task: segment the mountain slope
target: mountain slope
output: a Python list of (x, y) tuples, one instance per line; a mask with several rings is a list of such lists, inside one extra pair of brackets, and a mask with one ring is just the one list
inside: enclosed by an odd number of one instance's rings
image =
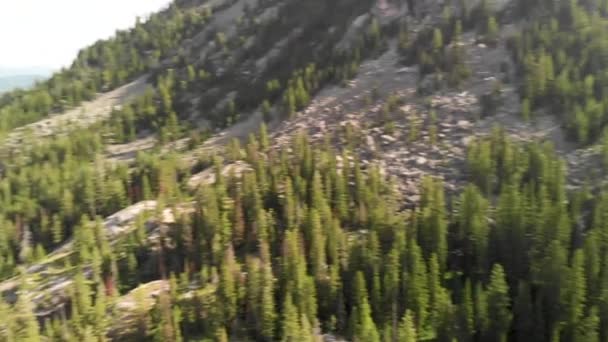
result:
[(596, 1), (370, 1), (180, 0), (135, 29), (82, 51), (72, 67), (31, 91), (15, 91), (0, 99), (1, 126), (7, 135), (0, 182), (0, 287), (10, 305), (0, 300), (0, 315), (14, 315), (15, 321), (0, 322), (0, 339), (47, 340), (84, 340), (346, 341), (597, 341), (608, 337), (606, 264), (607, 195), (602, 185), (608, 163), (608, 138), (600, 132), (605, 124), (603, 63), (606, 4)]

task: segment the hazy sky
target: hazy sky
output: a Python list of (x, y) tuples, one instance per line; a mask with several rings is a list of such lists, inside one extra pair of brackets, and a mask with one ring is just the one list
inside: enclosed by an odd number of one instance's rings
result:
[(116, 30), (131, 27), (135, 22), (137, 16), (145, 16), (162, 8), (169, 4), (171, 0), (0, 0), (0, 67), (47, 67), (56, 68), (69, 65), (81, 48), (93, 43), (98, 39), (110, 37)]

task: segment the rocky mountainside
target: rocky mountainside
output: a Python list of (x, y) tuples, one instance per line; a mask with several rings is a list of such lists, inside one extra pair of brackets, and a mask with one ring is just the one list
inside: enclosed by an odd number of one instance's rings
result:
[(608, 63), (604, 34), (608, 28), (608, 1), (439, 0), (176, 0), (168, 9), (109, 39), (82, 50), (72, 65), (29, 90), (12, 91), (0, 96), (0, 293), (0, 314), (17, 318), (0, 323), (0, 340), (54, 340), (346, 341), (600, 341), (608, 337), (608, 265), (606, 171), (608, 167)]

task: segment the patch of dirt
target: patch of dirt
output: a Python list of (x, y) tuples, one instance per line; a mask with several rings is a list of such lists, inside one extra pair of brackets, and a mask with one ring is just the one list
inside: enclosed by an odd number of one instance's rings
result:
[[(22, 276), (27, 281), (31, 279), (44, 279), (44, 281), (37, 281), (35, 286), (30, 289), (28, 294), (33, 296), (32, 301), (37, 306), (36, 311), (37, 316), (44, 316), (55, 312), (68, 296), (66, 289), (70, 287), (73, 282), (73, 270), (65, 267), (64, 260), (73, 253), (73, 241), (68, 241), (51, 253), (43, 260), (28, 267), (22, 275), (0, 282), (0, 292), (10, 300), (16, 300), (15, 291), (22, 282)], [(141, 201), (105, 218), (103, 224), (112, 246), (122, 234), (135, 228), (133, 223), (139, 215), (145, 212), (154, 210), (157, 205), (157, 201)], [(162, 213), (162, 224), (175, 222), (169, 209), (165, 209)], [(85, 277), (90, 277), (92, 273), (90, 267), (84, 267)]]
[(159, 280), (143, 284), (132, 290), (127, 294), (119, 298), (115, 307), (120, 311), (134, 311), (137, 305), (136, 298), (140, 292), (143, 293), (142, 297), (144, 300), (144, 304), (148, 310), (155, 302), (155, 299), (163, 292), (169, 292), (169, 283), (165, 280)]
[(130, 162), (134, 160), (138, 152), (147, 151), (153, 148), (157, 143), (157, 139), (153, 136), (147, 136), (129, 143), (121, 144), (116, 144), (107, 146), (106, 151), (107, 155), (106, 159), (110, 162)]
[[(215, 182), (216, 178), (216, 174), (214, 168), (209, 168), (194, 175), (189, 179), (187, 184), (190, 189), (193, 190), (203, 184), (211, 184)], [(241, 161), (237, 161), (223, 167), (222, 172), (222, 176), (228, 176), (232, 174), (237, 177), (240, 177), (244, 172), (253, 171), (251, 167), (248, 163)]]
[(204, 154), (214, 153), (221, 150), (225, 147), (234, 139), (245, 140), (249, 135), (249, 134), (257, 132), (263, 122), (263, 116), (261, 112), (255, 112), (247, 117), (244, 121), (239, 122), (232, 126), (216, 134), (206, 141), (198, 148), (184, 155), (184, 159), (191, 164), (196, 163), (200, 156)]
[[(116, 299), (116, 302), (109, 326), (109, 336), (111, 340), (119, 340), (122, 335), (127, 334), (133, 330), (135, 325), (134, 322), (138, 319), (137, 315), (139, 310), (148, 315), (150, 310), (156, 305), (157, 300), (161, 294), (170, 292), (170, 285), (168, 281), (164, 280), (158, 280), (143, 284), (132, 290), (127, 294)], [(137, 303), (138, 297), (143, 302)]]

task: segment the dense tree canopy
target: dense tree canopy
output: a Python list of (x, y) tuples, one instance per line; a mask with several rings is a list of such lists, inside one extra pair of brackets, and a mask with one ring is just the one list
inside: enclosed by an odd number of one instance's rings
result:
[[(0, 322), (0, 341), (104, 341), (110, 339), (137, 341), (319, 341), (324, 333), (362, 342), (425, 341), (604, 341), (608, 339), (608, 192), (603, 188), (567, 190), (565, 164), (548, 142), (515, 143), (501, 128), (468, 144), (465, 165), (467, 184), (448, 193), (442, 180), (429, 175), (420, 181), (420, 202), (406, 207), (392, 179), (387, 179), (381, 167), (360, 159), (357, 142), (347, 128), (339, 140), (328, 136), (323, 146), (314, 146), (305, 131), (294, 135), (289, 146), (274, 146), (265, 123), (246, 143), (235, 139), (223, 152), (203, 157), (191, 164), (169, 143), (189, 135), (191, 147), (197, 147), (203, 138), (188, 119), (188, 109), (204, 110), (212, 128), (230, 126), (252, 110), (260, 109), (268, 120), (275, 114), (285, 119), (304, 109), (324, 85), (354, 76), (362, 59), (386, 49), (387, 37), (394, 33), (405, 62), (420, 65), (421, 76), (434, 75), (456, 88), (471, 75), (460, 42), (465, 31), (475, 30), (478, 41), (491, 47), (499, 41), (501, 14), (491, 11), (491, 1), (483, 1), (473, 10), (463, 0), (462, 13), (444, 12), (441, 24), (411, 37), (407, 24), (386, 29), (372, 18), (353, 47), (321, 53), (341, 36), (328, 34), (316, 49), (293, 42), (293, 57), (271, 73), (264, 73), (252, 83), (234, 81), (235, 69), (223, 74), (179, 56), (177, 44), (205, 28), (213, 13), (187, 11), (189, 1), (177, 1), (167, 11), (82, 51), (73, 66), (31, 90), (11, 92), (0, 99), (0, 131), (6, 131), (93, 97), (96, 92), (112, 89), (149, 72), (151, 88), (132, 102), (114, 110), (108, 120), (51, 138), (25, 137), (22, 150), (6, 149), (0, 177), (0, 278), (13, 286), (13, 293), (0, 302), (0, 317), (14, 317)], [(608, 135), (604, 130), (604, 30), (607, 1), (518, 1), (519, 10), (535, 20), (509, 44), (521, 77), (522, 114), (531, 121), (536, 111), (546, 107), (560, 116), (573, 137), (586, 144), (601, 136), (603, 165), (608, 168)], [(354, 17), (371, 2), (288, 1), (280, 13), (291, 20), (278, 19), (262, 25), (240, 24), (238, 33), (256, 32), (256, 45), (249, 53), (257, 56), (291, 25), (303, 23), (302, 42)], [(145, 133), (158, 137), (158, 145), (127, 163), (109, 161), (107, 145), (133, 141)], [(108, 234), (104, 219), (125, 207), (153, 199), (157, 208), (144, 212), (118, 234)], [(70, 278), (60, 305), (34, 291), (46, 293), (45, 282), (31, 274)], [(220, 31), (209, 35), (223, 59), (238, 58), (235, 47), (243, 43)], [(186, 106), (187, 93), (206, 90), (211, 84), (222, 90), (239, 90), (235, 96), (200, 97), (198, 105)], [(213, 179), (193, 189), (185, 184), (192, 173), (207, 169)], [(436, 112), (429, 114), (433, 145), (437, 148)], [(391, 97), (383, 108), (390, 112), (399, 100)], [(411, 9), (419, 8), (419, 1), (407, 1)], [(539, 19), (532, 15), (541, 10), (548, 14)], [(246, 165), (238, 172), (225, 166)], [(420, 138), (411, 128), (409, 141)], [(115, 318), (127, 306), (128, 316)]]

